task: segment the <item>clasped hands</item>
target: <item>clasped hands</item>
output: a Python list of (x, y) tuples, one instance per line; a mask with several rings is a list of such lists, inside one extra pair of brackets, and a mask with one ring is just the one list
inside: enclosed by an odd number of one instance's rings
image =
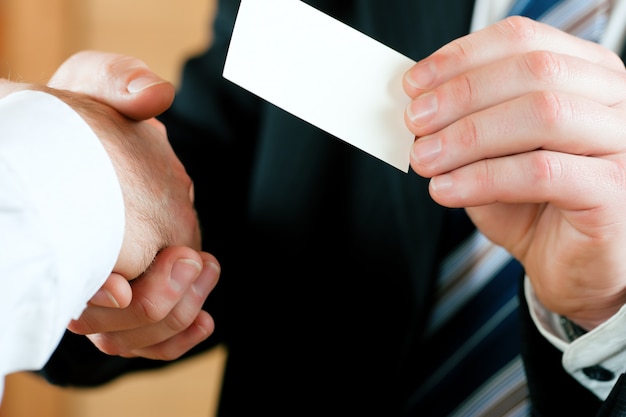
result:
[(174, 98), (174, 88), (149, 70), (142, 61), (133, 58), (90, 51), (84, 51), (73, 56), (60, 66), (46, 86), (3, 82), (0, 86), (0, 95), (23, 89), (42, 90), (65, 101), (88, 123), (100, 139), (112, 162), (121, 186), (125, 208), (125, 231), (121, 250), (113, 271), (101, 289), (95, 294), (79, 319), (70, 323), (68, 328), (75, 333), (84, 334), (103, 352), (126, 357), (139, 356), (164, 360), (175, 359), (206, 338), (213, 332), (214, 324), (210, 315), (202, 309), (203, 303), (217, 282), (220, 271), (219, 263), (212, 255), (200, 251), (200, 231), (194, 205), (193, 184), (169, 143), (164, 126), (154, 118), (168, 108)]
[[(521, 261), (540, 301), (553, 312), (563, 314), (589, 330), (607, 320), (626, 303), (626, 157), (626, 74), (621, 59), (605, 48), (521, 17), (511, 17), (446, 45), (407, 70), (403, 86), (410, 99), (405, 116), (406, 125), (416, 136), (411, 155), (411, 167), (417, 174), (431, 178), (430, 193), (434, 200), (447, 207), (464, 207), (478, 228), (489, 238)], [(160, 242), (156, 258), (144, 273), (140, 265), (134, 265), (139, 277), (127, 285), (128, 274), (113, 274), (80, 319), (70, 324), (70, 330), (87, 335), (104, 353), (173, 360), (211, 334), (214, 325), (210, 316), (200, 308), (219, 277), (219, 264), (211, 255), (198, 251), (199, 239), (192, 210), (194, 190), (183, 169), (171, 154), (155, 164), (167, 164), (175, 181), (154, 184), (146, 193), (173, 192), (187, 206), (171, 211), (195, 233)], [(162, 134), (162, 127), (150, 119), (169, 107), (174, 89), (133, 58), (94, 52), (82, 52), (62, 64), (49, 86), (75, 91), (97, 98), (132, 120), (141, 120)], [(163, 139), (157, 152), (170, 153)], [(143, 253), (144, 267), (153, 254)], [(142, 166), (150, 171), (149, 163), (143, 161)], [(133, 187), (131, 193), (142, 193)], [(176, 182), (180, 188), (169, 187)]]

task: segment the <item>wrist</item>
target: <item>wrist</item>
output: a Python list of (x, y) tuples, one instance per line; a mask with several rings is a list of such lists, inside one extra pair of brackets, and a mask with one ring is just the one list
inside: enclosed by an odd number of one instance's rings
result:
[(31, 84), (15, 82), (5, 79), (0, 79), (0, 98), (5, 97), (15, 92), (26, 90), (39, 90), (39, 88), (35, 88), (35, 86)]

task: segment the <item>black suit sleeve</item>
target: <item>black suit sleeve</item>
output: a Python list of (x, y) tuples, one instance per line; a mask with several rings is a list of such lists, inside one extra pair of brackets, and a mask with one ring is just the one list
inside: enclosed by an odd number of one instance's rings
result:
[(562, 352), (552, 345), (538, 330), (531, 317), (523, 290), (523, 275), (520, 282), (520, 316), (522, 336), (522, 354), (530, 392), (532, 400), (533, 416), (537, 417), (568, 416), (596, 416), (601, 402), (596, 396), (580, 384), (565, 371), (561, 364)]

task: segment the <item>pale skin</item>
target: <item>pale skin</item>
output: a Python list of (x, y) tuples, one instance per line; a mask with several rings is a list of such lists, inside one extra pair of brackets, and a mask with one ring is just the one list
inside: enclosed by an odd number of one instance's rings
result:
[[(200, 249), (200, 230), (194, 206), (193, 184), (185, 169), (170, 146), (164, 126), (154, 118), (148, 117), (144, 120), (135, 120), (121, 114), (113, 108), (88, 95), (93, 91), (81, 91), (80, 86), (87, 83), (87, 77), (81, 83), (81, 73), (88, 71), (93, 75), (99, 73), (90, 67), (81, 67), (75, 71), (71, 69), (74, 65), (71, 58), (58, 71), (50, 82), (51, 89), (45, 86), (0, 80), (0, 97), (15, 91), (30, 89), (43, 91), (64, 101), (81, 116), (99, 138), (110, 158), (121, 186), (125, 209), (125, 228), (122, 248), (113, 271), (129, 280), (136, 278), (146, 270), (159, 250), (174, 245), (182, 245)], [(138, 103), (143, 101), (150, 106), (152, 112), (161, 112), (169, 106), (173, 98), (174, 90), (172, 85), (163, 81), (151, 83), (144, 93), (136, 94)], [(72, 71), (75, 76), (63, 81), (68, 70)], [(140, 112), (135, 111), (132, 115), (139, 118), (144, 118)], [(123, 107), (124, 101), (118, 97), (119, 107)], [(106, 66), (101, 72), (110, 71)]]
[[(540, 300), (553, 312), (565, 315), (588, 329), (592, 329), (612, 316), (626, 302), (626, 224), (624, 220), (626, 211), (626, 72), (620, 59), (609, 50), (523, 18), (512, 17), (446, 45), (408, 70), (404, 80), (405, 91), (411, 99), (405, 117), (407, 126), (417, 137), (411, 153), (411, 168), (420, 175), (431, 178), (430, 193), (436, 202), (448, 207), (465, 207), (478, 228), (489, 238), (507, 249), (522, 262)], [(191, 348), (193, 337), (183, 338), (173, 328), (161, 333), (157, 340), (146, 340), (145, 326), (155, 326), (151, 320), (111, 308), (93, 306), (71, 327), (90, 334), (96, 346), (110, 353), (121, 353), (126, 356), (175, 357), (171, 352)], [(168, 288), (147, 285), (132, 287), (133, 299), (156, 299)], [(92, 94), (115, 106), (115, 91), (93, 90)], [(145, 103), (124, 102), (147, 119), (158, 113), (144, 110)], [(124, 75), (122, 64), (102, 78), (101, 84), (108, 76), (112, 85)], [(153, 267), (142, 279), (158, 275), (156, 267), (163, 259), (157, 257)], [(168, 343), (174, 345), (168, 356), (163, 354)]]
[(164, 126), (153, 118), (172, 104), (174, 87), (154, 74), (138, 59), (116, 55), (86, 51), (71, 57), (57, 71), (46, 86), (0, 81), (0, 97), (15, 91), (26, 89), (43, 90), (62, 99), (81, 115), (99, 137), (112, 161), (122, 188), (126, 218), (123, 245), (113, 271), (104, 285), (94, 296), (80, 318), (68, 324), (70, 330), (87, 336), (102, 352), (129, 357), (138, 356), (164, 360), (175, 359), (206, 338), (214, 331), (213, 318), (201, 306), (218, 281), (220, 270), (219, 262), (211, 255), (200, 251), (200, 230), (194, 206), (193, 183), (169, 144)]
[(79, 319), (70, 323), (68, 329), (76, 333), (87, 335), (94, 345), (107, 354), (129, 357), (141, 357), (163, 360), (174, 360), (211, 335), (215, 325), (212, 317), (201, 308), (218, 281), (220, 272), (220, 265), (213, 256), (205, 252), (198, 252), (188, 247), (172, 246), (163, 250), (157, 255), (153, 264), (142, 276), (132, 281), (131, 286), (123, 287), (125, 280), (116, 283), (122, 290), (115, 290), (114, 295), (126, 290), (132, 293), (132, 299), (125, 308), (92, 304), (85, 310)]
[(589, 330), (608, 320), (626, 301), (626, 90), (626, 71), (618, 56), (597, 44), (581, 40), (525, 18), (513, 17), (452, 42), (416, 64), (404, 76), (404, 89), (411, 99), (405, 114), (406, 125), (417, 136), (411, 154), (411, 167), (417, 174), (430, 178), (430, 194), (436, 202), (448, 207), (464, 207), (477, 227), (492, 241), (504, 247), (523, 264), (539, 300), (551, 311), (564, 315)]
[[(168, 204), (149, 206), (154, 200), (147, 198), (130, 207), (151, 207), (165, 211), (159, 231), (165, 236), (158, 247), (145, 246), (145, 241), (127, 247), (144, 250), (147, 261), (140, 270), (124, 271), (121, 266), (138, 261), (124, 247), (115, 269), (99, 292), (95, 295), (79, 319), (70, 323), (68, 329), (76, 333), (86, 335), (99, 349), (108, 354), (129, 357), (139, 356), (153, 359), (170, 360), (177, 358), (209, 336), (214, 330), (213, 318), (202, 309), (204, 302), (217, 283), (220, 273), (220, 265), (215, 257), (200, 250), (200, 234), (194, 207), (193, 185), (168, 143), (164, 127), (153, 118), (168, 108), (174, 97), (174, 87), (156, 75), (139, 59), (121, 55), (91, 51), (84, 51), (74, 55), (61, 65), (49, 82), (48, 86), (91, 96), (115, 109), (132, 121), (147, 120), (145, 129), (154, 129), (157, 138), (146, 144), (147, 149), (139, 149), (138, 156), (143, 165), (139, 172), (149, 176), (139, 183)], [(124, 194), (134, 199), (142, 195), (142, 190), (136, 188), (136, 183), (126, 183), (128, 192)], [(137, 217), (135, 231), (141, 232), (141, 217)], [(162, 179), (155, 183), (155, 177)]]

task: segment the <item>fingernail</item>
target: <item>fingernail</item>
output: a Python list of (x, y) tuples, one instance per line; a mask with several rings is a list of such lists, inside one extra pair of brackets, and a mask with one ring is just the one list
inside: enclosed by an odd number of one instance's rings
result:
[(433, 63), (429, 61), (430, 62), (424, 62), (417, 64), (407, 71), (405, 75), (405, 78), (408, 84), (417, 89), (426, 89), (430, 87), (433, 83), (435, 79), (436, 73), (436, 69)]
[[(212, 275), (207, 274), (203, 278), (205, 279), (198, 279), (193, 282), (192, 287), (195, 293), (201, 296), (205, 296), (213, 285), (215, 280)], [(215, 276), (219, 276), (220, 270), (220, 266), (212, 262), (204, 262), (205, 268), (210, 268)], [(208, 279), (210, 275), (212, 279)]]
[(437, 176), (431, 178), (430, 185), (433, 190), (439, 192), (446, 191), (453, 187), (453, 181), (452, 176), (448, 174)]
[(416, 125), (423, 125), (430, 121), (436, 113), (438, 109), (438, 103), (436, 95), (430, 92), (419, 96), (408, 104), (406, 110), (408, 118)]
[(421, 138), (417, 140), (413, 146), (413, 160), (419, 164), (426, 164), (430, 163), (436, 159), (441, 152), (442, 148), (441, 141), (435, 137), (429, 138)]
[(166, 81), (154, 75), (145, 75), (132, 80), (128, 83), (127, 87), (128, 93), (135, 94), (140, 92), (155, 85), (166, 83)]
[(99, 306), (106, 307), (121, 308), (118, 302), (108, 290), (104, 289), (100, 289), (100, 290), (96, 292), (90, 301), (95, 304)]
[(182, 289), (187, 287), (190, 282), (194, 280), (203, 267), (196, 261), (192, 259), (182, 259), (177, 261), (176, 261), (172, 268), (170, 279), (170, 284), (173, 289), (180, 292)]
[(218, 273), (222, 272), (221, 271), (221, 267), (217, 264), (213, 262), (208, 262), (208, 263), (211, 268), (212, 269)]

